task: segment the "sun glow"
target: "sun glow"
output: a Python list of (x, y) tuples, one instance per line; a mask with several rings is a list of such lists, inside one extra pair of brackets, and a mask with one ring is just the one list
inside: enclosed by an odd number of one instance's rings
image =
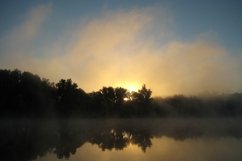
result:
[(119, 82), (112, 85), (116, 87), (121, 87), (127, 89), (127, 92), (131, 92), (130, 93), (134, 92), (138, 92), (139, 89), (141, 89), (142, 85), (141, 83), (135, 81), (131, 81), (127, 82), (129, 81), (125, 81), (123, 82)]
[(123, 84), (122, 87), (126, 89), (128, 90), (126, 91), (130, 94), (126, 95), (128, 96), (124, 98), (125, 103), (127, 101), (133, 100), (132, 99), (131, 94), (134, 92), (139, 92), (137, 91), (141, 88), (138, 87), (141, 87), (137, 84), (131, 83), (133, 84), (129, 83), (131, 84)]
[(130, 92), (138, 92), (139, 87), (137, 85), (131, 84), (127, 86), (127, 90)]

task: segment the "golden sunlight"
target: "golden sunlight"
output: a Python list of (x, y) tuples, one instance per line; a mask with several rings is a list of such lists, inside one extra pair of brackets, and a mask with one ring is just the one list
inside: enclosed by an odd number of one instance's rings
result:
[[(131, 95), (132, 92), (138, 92), (140, 86), (136, 84), (126, 84), (122, 86), (122, 87), (127, 89), (127, 93), (128, 91)], [(129, 96), (125, 97), (124, 100), (125, 102), (128, 101), (132, 100), (132, 98), (130, 94)]]
[(130, 93), (134, 92), (138, 92), (138, 90), (142, 87), (142, 83), (141, 83), (134, 81), (122, 81), (124, 82), (119, 82), (112, 85), (116, 87), (121, 87), (127, 89), (127, 92), (131, 92)]
[(129, 98), (125, 97), (123, 100), (126, 102), (130, 100)]
[(127, 90), (130, 92), (138, 92), (139, 88), (138, 86), (134, 84), (131, 84), (127, 86)]

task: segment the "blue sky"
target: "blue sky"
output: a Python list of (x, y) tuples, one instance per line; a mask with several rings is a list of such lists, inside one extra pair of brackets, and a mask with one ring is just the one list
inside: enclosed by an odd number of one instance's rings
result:
[(88, 18), (98, 16), (100, 12), (104, 12), (107, 10), (116, 10), (145, 7), (158, 5), (162, 5), (167, 10), (171, 13), (174, 23), (172, 27), (174, 32), (183, 40), (191, 40), (197, 37), (197, 35), (209, 32), (223, 45), (230, 50), (235, 51), (241, 50), (242, 34), (241, 27), (242, 29), (242, 1), (240, 0), (187, 0), (175, 0), (171, 1), (165, 0), (135, 0), (131, 1), (127, 0), (118, 1), (110, 0), (86, 1), (74, 0), (68, 2), (66, 1), (54, 1), (42, 0), (24, 1), (2, 0), (0, 8), (0, 19), (1, 23), (0, 30), (2, 36), (14, 26), (19, 24), (29, 9), (39, 4), (52, 3), (53, 10), (50, 16), (51, 18), (45, 29), (47, 32), (53, 33), (52, 36), (54, 37), (64, 30), (65, 26), (76, 21), (80, 21), (80, 18)]
[[(207, 90), (222, 92), (238, 91), (242, 90), (240, 83), (242, 79), (241, 71), (242, 67), (240, 61), (242, 53), (241, 45), (242, 39), (242, 0), (175, 0), (171, 1), (165, 0), (115, 0), (103, 0), (89, 1), (73, 0), (69, 1), (39, 0), (25, 1), (1, 0), (0, 5), (0, 58), (1, 68), (18, 68), (36, 73), (55, 81), (63, 77), (70, 77), (86, 90), (91, 91), (104, 85), (123, 86), (141, 86), (143, 82), (157, 89), (154, 94), (161, 95), (167, 95), (177, 93), (197, 93)], [(134, 66), (138, 67), (146, 63), (149, 68), (140, 70)], [(93, 81), (93, 75), (99, 77), (98, 81)], [(215, 79), (211, 75), (217, 76), (217, 81), (207, 84)], [(168, 70), (159, 70), (166, 65)], [(150, 63), (142, 62), (150, 59)], [(47, 67), (41, 71), (40, 67)], [(161, 77), (156, 77), (157, 73)]]

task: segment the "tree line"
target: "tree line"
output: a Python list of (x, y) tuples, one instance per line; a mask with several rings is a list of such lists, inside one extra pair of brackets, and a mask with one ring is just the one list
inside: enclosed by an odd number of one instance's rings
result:
[(120, 87), (103, 87), (99, 90), (87, 94), (83, 89), (79, 88), (77, 84), (70, 79), (62, 79), (55, 83), (51, 82), (47, 79), (38, 76), (29, 72), (22, 72), (16, 69), (14, 70), (0, 70), (0, 103), (1, 117), (83, 117), (163, 117), (184, 117), (227, 116), (242, 116), (242, 94), (238, 93), (227, 95), (222, 95), (214, 97), (203, 98), (197, 97), (188, 97), (180, 95), (164, 98), (151, 98), (152, 91), (144, 85), (142, 87), (138, 92), (131, 92), (124, 88)]

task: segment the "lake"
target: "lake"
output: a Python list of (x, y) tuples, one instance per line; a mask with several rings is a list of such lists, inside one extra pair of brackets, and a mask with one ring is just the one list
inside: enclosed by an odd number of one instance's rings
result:
[(170, 118), (168, 119), (89, 119), (47, 120), (2, 120), (0, 124), (0, 132), (1, 160), (8, 161), (28, 161), (32, 160), (39, 161), (49, 161), (66, 160), (75, 161), (79, 160), (92, 161), (121, 161), (125, 160), (140, 161), (209, 161), (242, 161), (242, 118), (226, 118), (194, 119)]

